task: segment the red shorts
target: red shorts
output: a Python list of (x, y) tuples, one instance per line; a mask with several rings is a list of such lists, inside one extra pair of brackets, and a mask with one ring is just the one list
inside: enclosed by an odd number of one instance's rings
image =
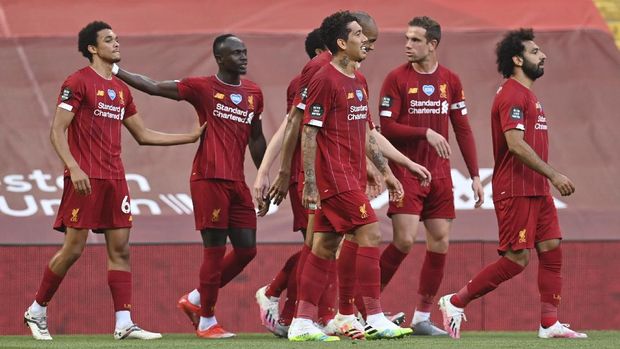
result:
[(308, 223), (308, 211), (303, 207), (301, 199), (301, 195), (298, 189), (298, 183), (292, 183), (289, 187), (289, 196), (292, 210), (293, 214), (293, 231), (297, 231), (306, 230)]
[(362, 190), (354, 190), (337, 194), (321, 201), (321, 209), (315, 211), (314, 228), (314, 232), (335, 232), (344, 234), (353, 231), (358, 227), (373, 223), (378, 221), (374, 210), (371, 206), (367, 196)]
[(107, 229), (130, 228), (132, 223), (130, 200), (126, 179), (89, 179), (92, 190), (91, 195), (82, 195), (76, 192), (70, 178), (65, 176), (63, 193), (57, 216), (53, 228), (64, 233), (67, 227), (79, 229), (90, 229), (97, 233), (101, 233)]
[(233, 181), (217, 179), (203, 179), (190, 182), (190, 190), (194, 209), (195, 225), (197, 230), (201, 230), (209, 228), (221, 229), (234, 228), (239, 228), (256, 229), (256, 213), (249, 188), (243, 181)]
[(401, 201), (397, 202), (390, 202), (387, 214), (390, 217), (395, 214), (408, 214), (420, 216), (420, 220), (439, 218), (451, 219), (455, 219), (455, 213), (452, 178), (433, 179), (428, 187), (421, 186), (419, 179), (408, 177), (406, 178), (399, 178), (403, 186), (405, 195)]
[(536, 243), (547, 240), (554, 239), (561, 239), (562, 235), (560, 229), (557, 213), (552, 196), (537, 196), (535, 197), (511, 197), (494, 202), (499, 229), (499, 243), (498, 252), (502, 253), (511, 249), (515, 251), (534, 248)]

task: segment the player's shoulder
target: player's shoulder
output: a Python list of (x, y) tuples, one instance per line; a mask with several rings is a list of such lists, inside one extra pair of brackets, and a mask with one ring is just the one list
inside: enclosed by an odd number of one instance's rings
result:
[(457, 73), (452, 70), (449, 68), (443, 65), (439, 64), (437, 70), (440, 76), (449, 81), (460, 81), (460, 78)]
[(390, 70), (387, 76), (388, 78), (395, 79), (402, 77), (409, 73), (409, 71), (413, 69), (410, 63), (408, 61), (407, 63), (401, 64)]
[(497, 100), (502, 101), (520, 102), (527, 100), (529, 96), (529, 90), (525, 87), (513, 79), (506, 79), (497, 90), (496, 97)]
[(331, 54), (327, 51), (325, 51), (315, 57), (306, 63), (306, 64), (302, 70), (302, 74), (300, 75), (310, 74), (319, 70), (324, 66), (328, 64), (331, 60)]
[(250, 93), (262, 93), (262, 91), (258, 84), (251, 80), (247, 79), (241, 79), (241, 85), (243, 89)]
[(76, 71), (67, 76), (63, 84), (64, 85), (76, 86), (80, 84), (84, 84), (85, 81), (92, 78), (90, 72), (91, 74), (92, 69), (91, 68), (87, 66)]

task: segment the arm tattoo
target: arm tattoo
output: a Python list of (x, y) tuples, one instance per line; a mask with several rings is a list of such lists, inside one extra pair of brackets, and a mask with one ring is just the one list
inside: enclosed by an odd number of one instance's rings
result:
[(317, 145), (316, 140), (316, 136), (320, 128), (305, 125), (303, 129), (302, 144), (302, 151), (304, 171), (306, 181), (315, 182), (316, 180), (315, 167), (316, 151)]
[(371, 160), (378, 170), (384, 173), (387, 169), (387, 161), (383, 155), (375, 138), (372, 134), (369, 133), (367, 141), (366, 150), (367, 155)]

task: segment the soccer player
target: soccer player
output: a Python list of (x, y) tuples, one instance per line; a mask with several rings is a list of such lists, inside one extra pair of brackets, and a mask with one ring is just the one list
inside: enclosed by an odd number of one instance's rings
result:
[[(274, 204), (279, 204), (286, 195), (288, 180), (291, 175), (291, 168), (297, 167), (292, 158), (298, 159), (297, 155), (294, 156), (294, 151), (299, 151), (300, 137), (299, 138), (300, 127), (306, 103), (308, 85), (314, 74), (324, 66), (330, 63), (332, 55), (329, 51), (325, 51), (306, 64), (302, 71), (299, 91), (293, 102), (293, 106), (288, 114), (286, 127), (284, 132), (282, 146), (282, 157), (280, 170), (276, 179), (270, 188), (268, 197), (273, 198)], [(375, 136), (384, 155), (390, 159), (402, 165), (424, 180), (430, 180), (430, 173), (423, 167), (417, 164), (398, 151), (376, 130), (372, 129), (371, 133)], [(375, 22), (369, 14), (362, 12), (353, 13), (361, 27), (366, 38), (363, 49), (367, 52), (374, 50), (374, 44), (378, 37), (378, 29)], [(305, 238), (305, 242), (298, 259), (297, 277), (298, 283), (301, 270), (305, 260), (311, 250), (312, 242), (312, 229), (314, 216), (313, 209), (308, 212), (308, 227)], [(341, 256), (346, 260), (357, 251), (355, 242), (346, 240), (344, 244), (344, 252)], [(333, 333), (345, 324), (328, 322), (324, 318), (321, 325), (326, 325), (326, 332)], [(273, 319), (274, 315), (269, 312), (269, 307), (262, 307), (266, 310), (262, 319)], [(329, 303), (330, 292), (322, 297), (320, 304)], [(299, 185), (303, 188), (303, 172), (301, 168), (298, 177)], [(333, 284), (334, 272), (330, 269), (328, 285)], [(348, 298), (340, 297), (341, 303), (349, 302)], [(359, 62), (354, 62), (355, 67), (359, 68)], [(326, 290), (333, 291), (332, 287), (328, 286)], [(396, 322), (402, 319), (397, 317)], [(321, 305), (318, 309), (324, 309)], [(370, 164), (369, 168), (375, 167)], [(349, 289), (349, 293), (354, 291)]]
[(393, 222), (393, 242), (386, 247), (381, 256), (381, 283), (383, 288), (387, 285), (413, 246), (418, 230), (418, 222), (423, 220), (426, 230), (426, 253), (420, 274), (417, 303), (411, 325), (415, 335), (446, 335), (447, 333), (430, 323), (430, 313), (434, 298), (442, 281), (450, 231), (455, 212), (449, 159), (451, 151), (448, 141), (449, 122), (451, 123), (472, 180), (472, 189), (477, 200), (474, 207), (482, 206), (484, 195), (478, 172), (475, 143), (469, 123), (462, 85), (457, 75), (438, 63), (437, 50), (441, 37), (440, 24), (428, 17), (415, 17), (407, 25), (405, 51), (408, 61), (391, 71), (385, 78), (380, 95), (380, 109), (382, 134), (412, 160), (423, 165), (431, 171), (433, 180), (430, 186), (422, 186), (419, 180), (397, 164), (390, 164), (395, 175), (403, 185), (405, 192), (403, 200), (389, 203), (388, 215)]
[[(260, 309), (261, 321), (266, 328), (277, 336), (286, 338), (288, 329), (294, 313), (297, 296), (297, 262), (302, 251), (298, 251), (287, 259), (283, 267), (269, 284), (260, 288), (256, 293), (256, 298)], [(269, 189), (269, 170), (281, 149), (284, 131), (287, 123), (285, 118), (279, 128), (273, 136), (268, 145), (254, 184), (254, 197), (256, 202), (263, 202), (263, 210), (259, 212), (259, 216), (265, 216), (270, 202), (264, 202)], [(305, 240), (308, 217), (306, 210), (301, 204), (300, 193), (298, 189), (298, 177), (300, 162), (300, 144), (298, 144), (294, 154), (288, 192), (290, 196), (293, 215), (293, 230), (301, 232)], [(325, 51), (325, 47), (321, 39), (318, 27), (308, 34), (305, 40), (305, 50), (310, 59)], [(325, 295), (319, 305), (319, 322), (325, 324), (334, 317), (336, 295), (332, 292)], [(287, 90), (287, 111), (291, 110), (295, 96), (299, 90), (301, 74), (298, 74), (289, 84)], [(287, 289), (286, 300), (281, 314), (278, 307), (280, 294)], [(335, 292), (336, 286), (330, 288)], [(335, 278), (335, 269), (332, 277)]]
[[(248, 265), (256, 255), (256, 215), (250, 191), (245, 182), (243, 165), (245, 157), (245, 150), (248, 145), (255, 165), (259, 169), (266, 147), (266, 142), (262, 131), (261, 116), (263, 109), (263, 96), (259, 87), (252, 81), (240, 78), (247, 72), (247, 50), (243, 41), (235, 35), (227, 34), (216, 37), (213, 43), (213, 53), (218, 65), (217, 75), (205, 77), (192, 77), (177, 81), (155, 81), (146, 77), (120, 70), (117, 76), (141, 91), (175, 100), (186, 100), (194, 106), (201, 122), (207, 122), (208, 126), (194, 159), (190, 181), (190, 186), (194, 210), (196, 229), (200, 231), (203, 243), (203, 260), (199, 277), (200, 283), (198, 288), (181, 297), (178, 305), (188, 316), (197, 330), (197, 336), (201, 338), (229, 338), (235, 335), (225, 330), (218, 324), (214, 311), (219, 291)], [(232, 242), (233, 250), (226, 254), (227, 238)]]
[(440, 297), (439, 305), (443, 315), (445, 329), (454, 338), (460, 338), (460, 328), (466, 306), (473, 300), (483, 296), (523, 271), (530, 259), (531, 250), (535, 248), (539, 258), (538, 281), (541, 304), (541, 321), (538, 333), (539, 338), (587, 338), (586, 334), (573, 331), (559, 322), (557, 312), (561, 297), (562, 278), (561, 274), (562, 252), (560, 241), (562, 237), (555, 206), (550, 192), (549, 181), (564, 197), (573, 194), (576, 188), (571, 180), (548, 164), (548, 128), (547, 119), (542, 106), (531, 89), (534, 82), (543, 75), (546, 56), (534, 41), (534, 32), (530, 29), (520, 29), (507, 33), (496, 48), (498, 71), (507, 79), (499, 89), (494, 100), (491, 113), (493, 148), (495, 163), (492, 184), (494, 205), (499, 228), (499, 253), (501, 258), (475, 275), (469, 283), (456, 293)]
[(112, 74), (113, 63), (121, 61), (118, 38), (107, 23), (96, 21), (85, 26), (78, 34), (78, 49), (90, 62), (89, 66), (79, 70), (68, 77), (62, 86), (51, 128), (50, 137), (52, 145), (65, 166), (64, 189), (54, 228), (65, 233), (63, 246), (52, 258), (46, 268), (34, 301), (24, 314), (24, 322), (30, 329), (34, 338), (38, 340), (52, 340), (47, 327), (47, 306), (69, 269), (79, 258), (86, 245), (89, 230), (104, 234), (107, 248), (107, 277), (113, 301), (116, 319), (114, 339), (161, 339), (161, 334), (143, 330), (132, 322), (130, 313), (131, 307), (132, 285), (129, 257), (129, 238), (132, 221), (130, 199), (121, 157), (121, 123), (125, 126), (140, 145), (170, 145), (196, 142), (204, 128), (199, 128), (189, 134), (170, 134), (154, 131), (146, 128), (134, 104), (130, 89)]
[[(383, 314), (379, 299), (380, 288), (379, 251), (380, 236), (376, 216), (364, 191), (366, 178), (366, 155), (370, 158), (384, 177), (392, 198), (399, 199), (402, 194), (402, 188), (392, 173), (377, 144), (375, 137), (367, 131), (372, 124), (368, 112), (367, 85), (363, 76), (357, 72), (357, 64), (367, 55), (363, 45), (367, 39), (355, 17), (346, 10), (327, 17), (320, 26), (324, 43), (332, 53), (332, 60), (315, 74), (309, 84), (302, 139), (302, 153), (305, 178), (302, 201), (307, 209), (317, 209), (315, 216), (312, 250), (307, 257), (301, 273), (296, 316), (289, 327), (288, 339), (292, 341), (330, 341), (339, 338), (325, 335), (312, 321), (319, 299), (326, 285), (329, 270), (333, 267), (337, 246), (345, 233), (355, 234), (359, 245), (351, 264), (338, 266), (341, 287), (345, 283), (354, 288), (357, 280), (369, 314), (367, 330), (364, 335), (370, 339), (383, 338), (399, 338), (411, 332), (392, 323)], [(339, 315), (349, 317), (351, 325), (356, 322), (352, 306), (347, 309), (339, 309)], [(356, 269), (364, 271), (357, 275)], [(348, 273), (351, 277), (341, 278)]]

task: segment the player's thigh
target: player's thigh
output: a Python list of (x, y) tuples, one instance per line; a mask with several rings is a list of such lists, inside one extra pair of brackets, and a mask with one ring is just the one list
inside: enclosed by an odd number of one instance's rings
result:
[(540, 207), (538, 211), (536, 230), (536, 234), (535, 238), (537, 249), (540, 252), (548, 251), (557, 247), (562, 239), (562, 233), (560, 227), (556, 208), (552, 196), (546, 196), (541, 198)]
[(439, 179), (434, 179), (430, 185), (428, 195), (425, 197), (421, 214), (421, 220), (425, 221), (429, 219), (455, 219), (455, 213), (453, 185), (451, 178), (441, 178)]
[(496, 216), (498, 223), (499, 242), (498, 251), (501, 255), (509, 250), (513, 251), (517, 251), (534, 248), (536, 229), (536, 211), (538, 207), (535, 197), (510, 197), (494, 202)]
[(418, 224), (420, 220), (420, 216), (413, 214), (395, 214), (391, 216), (393, 228), (393, 238), (394, 242), (405, 241), (414, 241), (417, 235), (418, 231)]
[(130, 228), (118, 228), (116, 229), (107, 229), (103, 230), (105, 238), (106, 244), (106, 248), (109, 256), (123, 254), (129, 254), (129, 246)]
[(427, 240), (431, 239), (437, 241), (443, 240), (447, 240), (449, 236), (451, 230), (453, 219), (437, 218), (432, 219), (428, 219), (423, 222), (425, 227)]
[(335, 259), (339, 244), (342, 238), (342, 235), (334, 232), (315, 232), (313, 235), (312, 252), (317, 256), (324, 259)]
[(80, 255), (87, 243), (89, 229), (82, 229), (76, 228), (66, 227), (65, 235), (63, 243), (62, 250), (67, 253), (76, 254)]
[(379, 230), (379, 226), (378, 222), (374, 222), (365, 225), (356, 227), (354, 231), (356, 241), (360, 247), (375, 247), (379, 245), (381, 241), (381, 234)]
[(228, 224), (229, 210), (231, 199), (231, 181), (207, 179), (203, 179), (190, 182), (190, 188), (194, 212), (196, 230), (213, 229), (226, 229), (230, 226)]
[(233, 183), (233, 192), (230, 194), (232, 199), (230, 203), (228, 221), (228, 227), (238, 229), (251, 229), (256, 230), (257, 222), (256, 213), (250, 191), (245, 182), (239, 181)]

